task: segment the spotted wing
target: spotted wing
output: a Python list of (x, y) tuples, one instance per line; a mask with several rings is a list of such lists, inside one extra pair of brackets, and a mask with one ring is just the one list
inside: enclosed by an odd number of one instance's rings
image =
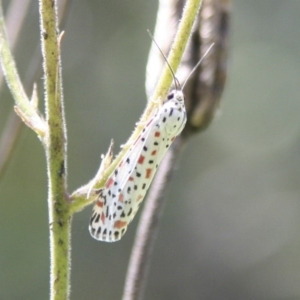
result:
[[(99, 192), (99, 197), (94, 206), (89, 228), (91, 235), (96, 239), (104, 241), (113, 241), (118, 240), (121, 235), (116, 232), (124, 234), (126, 230), (125, 222), (121, 220), (124, 211), (124, 207), (130, 206), (130, 200), (124, 193), (124, 189), (128, 181), (133, 181), (133, 174), (144, 145), (151, 131), (152, 126), (157, 120), (156, 114), (147, 124), (130, 148), (127, 153), (108, 179), (104, 188)], [(118, 227), (120, 231), (113, 230)]]

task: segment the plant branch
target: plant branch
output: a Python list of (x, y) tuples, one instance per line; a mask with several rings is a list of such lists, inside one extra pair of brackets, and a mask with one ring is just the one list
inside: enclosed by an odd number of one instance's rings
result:
[(41, 33), (43, 64), (45, 79), (44, 83), (45, 87), (46, 116), (49, 129), (46, 142), (46, 151), (49, 186), (48, 200), (50, 229), (51, 265), (50, 291), (52, 300), (68, 299), (69, 295), (70, 265), (70, 224), (69, 205), (66, 190), (66, 135), (61, 83), (60, 52), (60, 38), (58, 35), (58, 25), (56, 11), (57, 5), (56, 1), (50, 0), (40, 0)]
[[(185, 4), (181, 21), (180, 21), (176, 35), (168, 57), (168, 61), (175, 74), (180, 63), (192, 30), (192, 27), (202, 4), (202, 0), (187, 0)], [(154, 99), (158, 99), (160, 97), (162, 100), (165, 99), (173, 79), (172, 75), (167, 65), (165, 65), (162, 75), (159, 80), (153, 96)]]
[[(12, 0), (10, 3), (6, 13), (5, 20), (7, 31), (8, 36), (10, 43), (11, 49), (14, 49), (17, 40), (19, 36), (20, 31), (24, 22), (25, 16), (27, 12), (29, 4), (30, 4), (30, 0)], [(0, 89), (1, 89), (3, 81), (3, 75), (0, 71)]]
[[(7, 120), (0, 138), (0, 181), (5, 170), (9, 160), (13, 152), (14, 147), (18, 139), (18, 137), (22, 127), (21, 128), (22, 123), (18, 116), (14, 112), (10, 112), (7, 118)], [(6, 24), (10, 41), (11, 47), (13, 50), (17, 40), (25, 18), (30, 1), (31, 0), (13, 0), (10, 4), (6, 16)], [(0, 72), (0, 91), (3, 83), (3, 74), (4, 73)]]
[(29, 99), (28, 99), (21, 82), (17, 71), (5, 32), (4, 25), (4, 19), (2, 11), (2, 6), (0, 6), (0, 59), (2, 67), (3, 72), (5, 76), (8, 86), (11, 92), (16, 103), (16, 111), (25, 123), (36, 132), (42, 140), (45, 135), (47, 128), (46, 124), (42, 117), (39, 114), (35, 107), (32, 106)]
[[(21, 130), (23, 126), (21, 119), (17, 116), (13, 110), (8, 114), (7, 120), (0, 138), (0, 180), (4, 173), (9, 161), (13, 153), (16, 144), (20, 135)], [(6, 25), (8, 33), (8, 37), (11, 42), (11, 48), (13, 49), (15, 45), (27, 11), (30, 0), (13, 0), (10, 4), (7, 14), (6, 21)], [(40, 76), (42, 69), (42, 59), (40, 51), (40, 46), (37, 46), (29, 63), (26, 74), (24, 78), (24, 87), (27, 94), (28, 94), (34, 83)], [(65, 23), (66, 17), (70, 7), (70, 0), (63, 0), (59, 6), (61, 14), (59, 15), (60, 19), (60, 27)], [(0, 75), (0, 88), (1, 88), (3, 80), (2, 72)]]

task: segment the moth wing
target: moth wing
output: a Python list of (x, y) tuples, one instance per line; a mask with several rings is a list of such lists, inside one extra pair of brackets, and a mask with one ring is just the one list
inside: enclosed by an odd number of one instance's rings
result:
[[(89, 229), (91, 236), (98, 240), (110, 242), (119, 240), (127, 229), (127, 226), (116, 235), (111, 234), (116, 223), (115, 215), (117, 216), (122, 212), (118, 210), (118, 205), (117, 205), (120, 193), (122, 192), (134, 170), (147, 139), (152, 130), (153, 127), (157, 121), (157, 116), (155, 115), (147, 124), (140, 135), (136, 139), (120, 163), (113, 172), (113, 173), (107, 180), (105, 188), (101, 189), (98, 200), (96, 202), (93, 208), (92, 216), (90, 222)], [(123, 222), (120, 219), (119, 222)]]
[(118, 181), (118, 185), (119, 189), (123, 190), (125, 186), (133, 172), (140, 156), (141, 152), (143, 151), (143, 147), (147, 141), (147, 140), (152, 129), (155, 125), (157, 121), (157, 116), (154, 116), (147, 124), (140, 135), (139, 135), (133, 143), (133, 144), (128, 151), (128, 153), (124, 157), (121, 162), (121, 165), (116, 176), (116, 180)]

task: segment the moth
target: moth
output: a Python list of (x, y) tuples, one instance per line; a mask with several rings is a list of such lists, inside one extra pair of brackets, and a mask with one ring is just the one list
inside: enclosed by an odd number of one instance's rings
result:
[(141, 133), (133, 143), (122, 160), (113, 172), (106, 182), (105, 187), (99, 191), (99, 196), (94, 207), (89, 228), (91, 234), (95, 239), (108, 242), (113, 242), (118, 240), (123, 236), (141, 204), (150, 185), (161, 161), (171, 144), (184, 128), (186, 121), (186, 113), (183, 92), (175, 89), (170, 92), (163, 104), (149, 121), (145, 125)]
[[(138, 210), (152, 181), (155, 174), (164, 156), (172, 143), (178, 135), (182, 132), (187, 120), (183, 91), (170, 66), (167, 60), (166, 61), (174, 77), (175, 87), (168, 95), (164, 102), (147, 122), (139, 135), (133, 143), (119, 164), (112, 173), (107, 180), (104, 187), (98, 191), (98, 197), (92, 211), (92, 216), (90, 220), (89, 229), (91, 236), (99, 241), (114, 242), (120, 240), (126, 231), (130, 222), (132, 221)], [(188, 77), (189, 78), (192, 73), (201, 62), (200, 60)]]

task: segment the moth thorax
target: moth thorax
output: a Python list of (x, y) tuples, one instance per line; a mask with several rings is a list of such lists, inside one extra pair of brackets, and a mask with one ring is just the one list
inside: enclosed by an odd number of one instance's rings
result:
[(183, 103), (184, 101), (184, 96), (182, 91), (180, 90), (176, 90), (174, 96), (174, 98), (178, 101)]

